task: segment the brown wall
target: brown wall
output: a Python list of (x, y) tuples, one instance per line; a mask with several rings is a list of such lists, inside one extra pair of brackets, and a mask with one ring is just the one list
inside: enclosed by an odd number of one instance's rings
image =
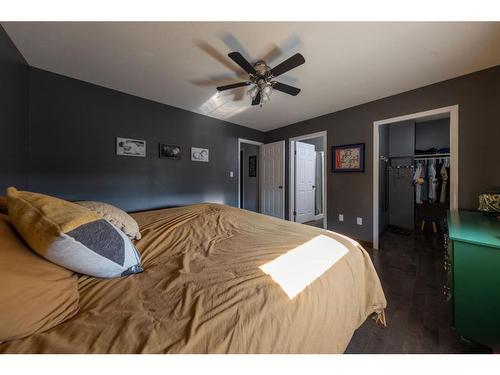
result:
[[(459, 208), (472, 209), (477, 208), (479, 192), (493, 186), (500, 186), (500, 65), (492, 68), (389, 97), (311, 119), (274, 130), (266, 133), (266, 141), (270, 142), (324, 130), (328, 131), (328, 148), (327, 152), (328, 168), (327, 184), (328, 198), (328, 228), (367, 241), (372, 241), (373, 179), (373, 121), (459, 104)], [(335, 145), (357, 143), (366, 142), (365, 173), (331, 174), (331, 147)], [(363, 226), (356, 225), (356, 216), (363, 217)], [(344, 222), (337, 221), (339, 212), (344, 214)], [(288, 190), (285, 204), (288, 215)], [(288, 159), (285, 164), (288, 183)], [(285, 153), (288, 158), (288, 148)]]

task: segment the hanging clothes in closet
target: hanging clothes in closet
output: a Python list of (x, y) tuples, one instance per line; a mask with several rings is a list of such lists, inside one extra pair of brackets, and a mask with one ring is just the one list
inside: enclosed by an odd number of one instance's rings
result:
[(447, 183), (449, 174), (449, 164), (446, 168), (446, 163), (442, 163), (441, 170), (440, 168), (441, 184), (440, 199), (440, 203), (446, 203), (447, 199), (448, 196), (449, 198), (449, 194), (446, 193), (449, 188)]
[(415, 162), (415, 171), (413, 177), (413, 183), (415, 186), (415, 200), (416, 204), (431, 203), (449, 203), (449, 187), (448, 183), (449, 173), (449, 157), (442, 158), (438, 157), (431, 157), (429, 158), (417, 158)]

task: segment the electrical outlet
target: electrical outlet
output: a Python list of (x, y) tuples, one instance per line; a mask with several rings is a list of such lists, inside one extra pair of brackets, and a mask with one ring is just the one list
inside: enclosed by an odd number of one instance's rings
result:
[(235, 172), (231, 171), (230, 170), (229, 177), (233, 178), (234, 177), (234, 173)]
[(343, 214), (339, 214), (338, 219), (341, 223), (342, 222), (344, 221), (344, 215)]
[(357, 217), (357, 225), (362, 225), (362, 218), (361, 217)]

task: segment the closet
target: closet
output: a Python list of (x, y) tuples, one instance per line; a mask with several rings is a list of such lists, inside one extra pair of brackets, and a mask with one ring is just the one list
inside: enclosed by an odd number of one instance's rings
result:
[(424, 119), (410, 120), (381, 126), (380, 131), (379, 206), (379, 227), (380, 233), (387, 230), (403, 234), (410, 234), (417, 226), (422, 230), (428, 229), (437, 232), (446, 215), (446, 211), (449, 207), (449, 185), (450, 171), (449, 167), (450, 127), (450, 118), (430, 118)]

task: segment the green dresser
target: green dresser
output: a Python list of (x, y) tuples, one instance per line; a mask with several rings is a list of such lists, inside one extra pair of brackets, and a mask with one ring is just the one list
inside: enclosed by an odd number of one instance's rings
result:
[(464, 211), (448, 211), (448, 226), (449, 236), (446, 242), (445, 267), (448, 273), (447, 284), (445, 288), (452, 324), (458, 333), (465, 339), (494, 348), (500, 348), (500, 222), (493, 217), (484, 215), (478, 212)]

